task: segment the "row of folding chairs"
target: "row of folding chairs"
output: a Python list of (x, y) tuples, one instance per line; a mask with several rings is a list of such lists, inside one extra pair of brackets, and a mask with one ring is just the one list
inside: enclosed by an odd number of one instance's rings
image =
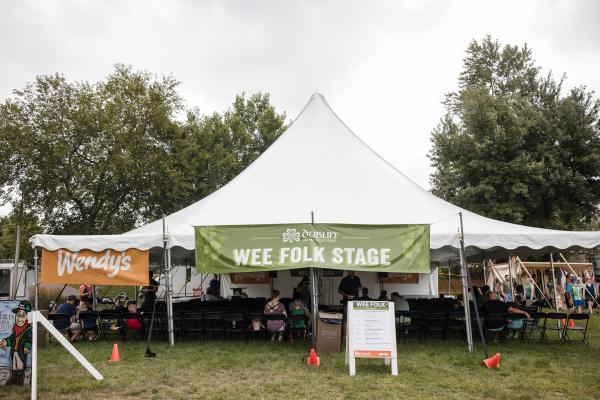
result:
[[(584, 344), (587, 340), (587, 333), (589, 322), (589, 314), (545, 313), (528, 309), (531, 319), (526, 319), (520, 314), (488, 314), (480, 313), (480, 317), (484, 331), (496, 339), (504, 340), (510, 335), (524, 341), (533, 340), (546, 341), (574, 341), (581, 340)], [(447, 313), (424, 313), (417, 311), (396, 311), (397, 334), (403, 337), (405, 342), (410, 335), (419, 336), (424, 340), (429, 336), (439, 333), (444, 341), (449, 333), (458, 333), (463, 339), (465, 330), (464, 311), (454, 311)], [(474, 332), (478, 330), (476, 315), (471, 313), (471, 325)]]
[[(284, 334), (306, 337), (306, 328), (295, 328), (287, 322), (295, 320), (302, 320), (307, 327), (307, 320), (305, 316), (290, 316), (289, 320), (285, 315), (266, 315), (262, 312), (247, 312), (240, 310), (223, 312), (217, 311), (208, 311), (182, 312), (174, 313), (173, 322), (173, 332), (182, 340), (196, 338), (210, 339), (242, 337), (246, 340), (250, 338), (267, 338), (269, 333), (266, 329), (268, 320), (284, 320)], [(152, 326), (152, 331), (166, 340), (168, 334), (168, 319), (166, 313), (156, 313)], [(150, 330), (151, 320), (151, 313), (143, 313), (142, 318), (142, 324), (146, 333)], [(257, 320), (257, 324), (252, 323)]]

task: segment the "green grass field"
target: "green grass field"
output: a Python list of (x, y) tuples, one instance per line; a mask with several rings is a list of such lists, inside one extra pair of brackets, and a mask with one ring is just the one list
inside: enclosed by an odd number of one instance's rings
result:
[[(39, 399), (252, 399), (395, 399), (399, 398), (422, 399), (595, 399), (600, 398), (600, 383), (597, 366), (600, 358), (600, 316), (593, 316), (590, 325), (589, 344), (545, 344), (510, 341), (490, 345), (490, 353), (500, 352), (502, 369), (489, 370), (483, 366), (481, 350), (469, 355), (461, 341), (431, 339), (423, 343), (412, 339), (398, 345), (399, 376), (393, 377), (380, 360), (357, 360), (357, 376), (349, 377), (344, 362), (344, 353), (321, 354), (321, 367), (308, 367), (304, 362), (309, 345), (301, 342), (287, 343), (228, 341), (194, 341), (179, 343), (173, 349), (164, 343), (155, 343), (152, 348), (158, 355), (156, 359), (143, 358), (144, 344), (139, 342), (120, 343), (121, 363), (108, 364), (113, 342), (78, 343), (77, 347), (104, 376), (104, 381), (97, 382), (59, 345), (54, 342), (40, 351)], [(0, 399), (28, 399), (29, 387), (0, 387)]]

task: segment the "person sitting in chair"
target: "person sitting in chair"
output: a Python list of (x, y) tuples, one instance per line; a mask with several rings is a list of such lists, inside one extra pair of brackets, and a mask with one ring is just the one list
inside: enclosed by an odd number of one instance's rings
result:
[(492, 291), (488, 292), (488, 300), (482, 306), (482, 310), (487, 314), (522, 314), (526, 318), (530, 318), (530, 316), (527, 312), (520, 309), (497, 299), (497, 293)]
[[(275, 315), (282, 315), (287, 318), (287, 314), (283, 303), (279, 302), (280, 296), (280, 290), (273, 290), (271, 298), (269, 302), (265, 305), (264, 309), (264, 313), (267, 317)], [(285, 319), (267, 319), (267, 330), (272, 333), (271, 341), (274, 341), (277, 335), (280, 342), (283, 338), (283, 334), (285, 330)]]
[[(303, 302), (299, 296), (296, 296), (289, 306), (290, 312), (290, 316), (300, 316), (303, 318), (290, 318), (290, 328), (297, 329), (303, 329), (306, 334), (307, 326), (307, 321), (310, 321), (310, 313)], [(294, 339), (290, 335), (290, 340)]]

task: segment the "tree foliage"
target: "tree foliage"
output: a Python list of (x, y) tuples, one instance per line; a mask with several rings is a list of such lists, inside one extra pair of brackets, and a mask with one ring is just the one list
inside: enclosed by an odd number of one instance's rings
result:
[(258, 93), (246, 99), (244, 95), (238, 96), (230, 110), (207, 117), (191, 111), (184, 122), (176, 120), (183, 110), (182, 100), (177, 91), (178, 82), (173, 77), (158, 77), (147, 72), (134, 71), (130, 66), (118, 65), (104, 81), (93, 84), (86, 82), (69, 82), (60, 74), (40, 76), (0, 106), (0, 188), (0, 203), (12, 202), (15, 208), (23, 207), (25, 214), (35, 216), (45, 232), (72, 234), (104, 234), (124, 232), (138, 225), (174, 211), (198, 200), (223, 185), (256, 158), (283, 131), (284, 115), (277, 114), (269, 102), (269, 95)]
[(550, 74), (542, 76), (532, 57), (532, 51), (526, 46), (503, 46), (488, 36), (480, 42), (474, 41), (467, 48), (463, 71), (459, 77), (458, 91), (447, 94), (444, 102), (447, 113), (432, 133), (432, 149), (429, 155), (435, 170), (431, 178), (433, 193), (453, 203), (490, 217), (516, 223), (550, 228), (579, 229), (595, 226), (598, 220), (598, 205), (600, 201), (600, 102), (584, 87), (575, 87), (563, 95), (564, 77), (557, 81)]
[(14, 210), (8, 215), (0, 218), (0, 259), (14, 259), (15, 255), (17, 234), (17, 226), (20, 226), (20, 260), (24, 261), (29, 266), (33, 266), (33, 251), (29, 243), (28, 239), (33, 235), (40, 232), (40, 228), (35, 217), (31, 215), (21, 213), (20, 211)]
[(184, 129), (192, 144), (189, 159), (193, 161), (190, 165), (191, 200), (203, 198), (224, 185), (236, 176), (251, 163), (279, 137), (285, 128), (285, 113), (278, 114), (275, 109), (270, 103), (270, 95), (261, 93), (257, 93), (246, 98), (244, 94), (236, 96), (231, 108), (222, 113), (215, 113), (209, 116), (203, 116), (194, 111), (189, 113)]

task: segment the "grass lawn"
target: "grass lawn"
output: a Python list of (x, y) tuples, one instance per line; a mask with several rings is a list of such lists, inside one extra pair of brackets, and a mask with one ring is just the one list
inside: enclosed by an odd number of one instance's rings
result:
[[(165, 342), (152, 345), (158, 356), (155, 360), (143, 358), (144, 344), (140, 342), (120, 342), (121, 362), (113, 365), (108, 362), (113, 342), (80, 343), (76, 346), (104, 376), (104, 381), (97, 382), (59, 345), (54, 342), (40, 351), (38, 395), (40, 399), (177, 399), (209, 398), (214, 399), (247, 399), (254, 398), (277, 399), (432, 399), (592, 399), (600, 399), (600, 381), (597, 367), (600, 354), (600, 316), (594, 315), (590, 323), (589, 344), (549, 344), (508, 342), (490, 345), (490, 353), (500, 352), (502, 369), (489, 370), (483, 366), (481, 350), (469, 355), (460, 341), (431, 339), (424, 343), (412, 339), (398, 345), (399, 376), (393, 378), (381, 360), (357, 359), (357, 376), (350, 378), (344, 363), (344, 353), (321, 354), (321, 367), (308, 367), (304, 363), (309, 345), (301, 342), (287, 343), (228, 341), (193, 341), (180, 343), (171, 349)], [(29, 399), (29, 387), (0, 387), (0, 399)]]

